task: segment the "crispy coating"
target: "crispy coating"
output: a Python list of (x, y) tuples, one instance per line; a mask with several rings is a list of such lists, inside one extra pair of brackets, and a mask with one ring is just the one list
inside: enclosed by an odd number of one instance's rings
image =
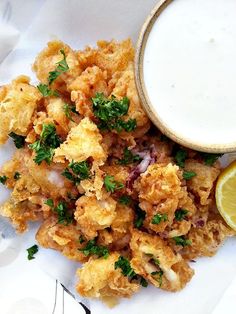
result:
[(35, 110), (37, 107), (37, 103), (41, 97), (37, 89), (33, 86), (29, 84), (29, 78), (25, 76), (21, 76), (16, 79), (12, 81), (11, 85), (3, 86), (0, 90), (0, 144), (5, 143), (7, 139), (10, 132), (14, 132), (20, 135), (26, 135), (29, 128), (32, 122), (31, 119)]
[(192, 171), (196, 173), (196, 174), (197, 175), (187, 182), (188, 189), (200, 199), (200, 204), (202, 205), (206, 205), (212, 202), (210, 195), (212, 191), (215, 182), (220, 172), (220, 170), (214, 167), (210, 167), (201, 163), (197, 162), (194, 160), (187, 160), (185, 164), (185, 170), (188, 171)]
[(225, 225), (222, 218), (218, 214), (214, 219), (206, 222), (203, 227), (199, 228), (191, 228), (190, 233), (189, 231), (188, 237), (191, 242), (191, 245), (184, 248), (182, 254), (185, 258), (190, 259), (194, 259), (198, 257), (204, 256), (208, 256), (210, 257), (216, 254), (216, 253), (219, 248), (223, 243), (227, 237), (234, 236), (235, 232), (231, 229)]
[(102, 136), (100, 134), (96, 125), (91, 121), (87, 118), (84, 118), (79, 124), (78, 126), (72, 128), (67, 137), (66, 141), (60, 145), (60, 147), (55, 150), (55, 154), (54, 161), (63, 161), (64, 158), (70, 161), (80, 162), (92, 157), (97, 163), (102, 164), (106, 161), (106, 153), (104, 149), (101, 144), (102, 140)]
[(79, 277), (79, 282), (77, 285), (76, 289), (81, 296), (88, 297), (98, 298), (111, 297), (129, 297), (133, 294), (139, 290), (140, 286), (135, 283), (130, 283), (127, 277), (123, 276), (120, 269), (115, 269), (114, 265), (119, 257), (119, 253), (111, 253), (107, 259), (101, 258), (95, 260), (91, 259), (86, 263), (84, 264), (82, 268), (77, 270), (77, 274)]
[(52, 216), (43, 222), (38, 231), (36, 235), (36, 239), (40, 245), (46, 248), (50, 248), (59, 251), (68, 258), (75, 261), (80, 262), (85, 262), (89, 259), (79, 250), (83, 247), (79, 240), (82, 234), (77, 225), (75, 224), (66, 225), (64, 224), (59, 224), (56, 217)]
[[(150, 229), (156, 232), (160, 232), (164, 231), (167, 226), (172, 224), (174, 218), (174, 214), (178, 206), (179, 199), (181, 196), (181, 182), (179, 176), (179, 170), (178, 166), (173, 165), (170, 163), (166, 165), (164, 164), (156, 164), (150, 165), (145, 173), (140, 176), (140, 181), (138, 184), (137, 189), (139, 190), (140, 208), (146, 212), (145, 227)], [(157, 214), (166, 215), (166, 221), (162, 220), (159, 224), (152, 224), (153, 217)]]
[(98, 200), (94, 197), (81, 196), (76, 202), (76, 210), (74, 214), (75, 219), (84, 234), (88, 238), (93, 239), (98, 235), (97, 231), (110, 227), (116, 216), (116, 201), (109, 197), (102, 200)]
[[(160, 237), (137, 231), (133, 231), (130, 245), (133, 257), (131, 261), (131, 264), (137, 274), (138, 273), (147, 279), (155, 286), (167, 291), (177, 291), (182, 289), (193, 276), (194, 272), (180, 254), (175, 254), (174, 252)], [(155, 274), (161, 271), (163, 275)]]

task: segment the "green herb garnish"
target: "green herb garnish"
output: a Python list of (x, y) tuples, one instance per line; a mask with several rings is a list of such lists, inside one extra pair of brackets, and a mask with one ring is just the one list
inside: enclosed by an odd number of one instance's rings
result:
[(120, 204), (127, 205), (129, 205), (131, 202), (132, 201), (130, 196), (126, 195), (122, 195), (118, 200)]
[(67, 63), (65, 53), (63, 49), (61, 49), (60, 52), (63, 56), (63, 59), (55, 64), (57, 64), (57, 65), (56, 69), (54, 71), (50, 71), (49, 73), (48, 82), (50, 86), (62, 73), (63, 73), (69, 70), (69, 67)]
[(60, 201), (56, 207), (54, 207), (54, 203), (52, 199), (49, 199), (45, 201), (45, 204), (49, 206), (57, 215), (59, 224), (63, 224), (67, 225), (73, 221), (73, 215), (72, 215), (68, 213), (68, 209), (67, 205), (64, 201)]
[(157, 214), (153, 216), (151, 223), (154, 224), (160, 224), (162, 222), (166, 222), (168, 219), (168, 215), (166, 213), (162, 214), (161, 213), (157, 213)]
[(81, 244), (85, 242), (85, 240), (83, 236), (81, 234), (79, 238), (79, 243)]
[(185, 180), (189, 180), (196, 176), (196, 173), (193, 171), (184, 171), (183, 173), (183, 177)]
[(63, 106), (63, 110), (67, 118), (72, 121), (75, 122), (72, 117), (72, 113), (74, 113), (79, 114), (76, 112), (76, 108), (75, 105), (70, 105), (66, 103)]
[(219, 158), (223, 156), (223, 154), (216, 154), (204, 153), (200, 153), (200, 154), (203, 159), (205, 164), (209, 166), (212, 166), (217, 160)]
[(15, 172), (14, 177), (15, 180), (18, 180), (20, 177), (21, 176), (19, 172)]
[(17, 134), (13, 132), (9, 133), (9, 135), (13, 140), (16, 148), (20, 149), (20, 148), (24, 147), (25, 141), (25, 137)]
[(134, 154), (127, 148), (124, 149), (123, 158), (118, 161), (117, 163), (121, 165), (126, 165), (142, 160), (142, 158), (138, 155)]
[(39, 84), (37, 87), (37, 88), (41, 94), (45, 97), (56, 96), (56, 97), (59, 96), (58, 92), (56, 91), (51, 90), (48, 86), (47, 84)]
[(8, 178), (7, 176), (3, 175), (4, 176), (0, 176), (0, 183), (4, 185), (6, 182)]
[(109, 99), (105, 97), (103, 93), (96, 93), (95, 97), (92, 99), (94, 115), (99, 119), (99, 123), (98, 127), (103, 130), (115, 130), (120, 133), (123, 130), (129, 132), (133, 131), (136, 127), (136, 119), (130, 119), (127, 121), (122, 120), (121, 118), (128, 113), (129, 105), (129, 100), (126, 96), (120, 100), (113, 96)]
[(47, 163), (50, 164), (52, 160), (54, 153), (55, 148), (59, 146), (61, 142), (59, 137), (56, 133), (56, 128), (54, 124), (43, 124), (43, 126), (42, 131), (40, 135), (40, 139), (35, 142), (34, 143), (29, 145), (29, 148), (33, 149), (36, 153), (36, 157), (34, 159), (35, 163), (40, 164), (43, 160)]
[(96, 244), (96, 239), (92, 239), (94, 240), (89, 240), (84, 248), (78, 250), (82, 251), (85, 256), (93, 255), (97, 255), (99, 257), (104, 257), (105, 259), (108, 258), (109, 254), (109, 252), (108, 248), (104, 246), (100, 246)]
[(191, 240), (187, 239), (186, 240), (184, 236), (175, 236), (177, 237), (173, 237), (173, 239), (175, 242), (175, 244), (183, 247), (191, 245)]
[(155, 277), (155, 278), (158, 282), (159, 283), (159, 287), (163, 286), (162, 285), (162, 280), (163, 274), (164, 274), (162, 270), (157, 271), (153, 272), (150, 274)]
[(148, 281), (142, 277), (140, 279), (140, 283), (142, 286), (146, 288), (148, 285)]
[(38, 252), (38, 247), (37, 245), (33, 245), (33, 246), (27, 249), (28, 254), (27, 258), (28, 256), (28, 260), (30, 260), (35, 259), (34, 255)]
[(177, 221), (181, 221), (184, 220), (188, 213), (188, 210), (184, 209), (179, 209), (175, 211), (175, 218)]
[(177, 165), (182, 168), (184, 167), (186, 158), (187, 158), (187, 152), (185, 150), (181, 149), (179, 150), (178, 150), (174, 157)]
[(120, 182), (114, 180), (114, 176), (106, 175), (104, 179), (104, 183), (105, 187), (108, 192), (114, 193), (116, 189), (117, 190), (122, 189), (124, 186), (124, 184)]
[(82, 180), (88, 179), (90, 176), (90, 170), (89, 165), (87, 161), (77, 162), (72, 161), (68, 166), (62, 173), (62, 175), (75, 184), (79, 184), (81, 181)]
[(144, 211), (139, 207), (138, 206), (135, 210), (135, 217), (134, 226), (139, 229), (143, 226), (143, 222), (144, 222), (146, 216), (146, 212)]
[(134, 270), (132, 268), (130, 264), (129, 260), (122, 256), (119, 256), (119, 258), (115, 263), (115, 269), (120, 268), (122, 272), (123, 275), (129, 277), (131, 280), (135, 275), (136, 277), (136, 274)]

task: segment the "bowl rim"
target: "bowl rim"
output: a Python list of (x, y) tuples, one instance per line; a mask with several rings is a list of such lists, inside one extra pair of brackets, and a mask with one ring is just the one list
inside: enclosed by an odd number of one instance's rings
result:
[(148, 96), (144, 81), (143, 66), (144, 53), (146, 46), (147, 41), (150, 33), (154, 24), (160, 15), (174, 0), (159, 0), (150, 13), (146, 19), (143, 25), (139, 34), (136, 46), (135, 59), (134, 65), (135, 77), (135, 81), (138, 93), (143, 107), (150, 119), (159, 130), (164, 134), (171, 139), (179, 144), (192, 149), (199, 151), (211, 153), (221, 153), (236, 152), (236, 141), (232, 143), (222, 144), (214, 144), (206, 145), (199, 142), (190, 140), (191, 139), (181, 137), (174, 133), (174, 131), (161, 119), (156, 111), (154, 111), (154, 108)]

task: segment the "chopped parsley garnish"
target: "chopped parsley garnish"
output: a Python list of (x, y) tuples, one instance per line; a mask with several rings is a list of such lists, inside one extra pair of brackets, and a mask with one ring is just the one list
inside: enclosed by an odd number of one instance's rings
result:
[(120, 204), (125, 205), (129, 205), (131, 202), (132, 201), (130, 196), (126, 195), (122, 195), (118, 200)]
[(0, 176), (0, 183), (2, 183), (4, 185), (6, 182), (8, 178), (7, 176), (3, 175), (4, 176)]
[(85, 242), (85, 240), (83, 236), (81, 234), (79, 238), (79, 243), (81, 244)]
[(49, 73), (48, 82), (50, 86), (63, 72), (65, 72), (69, 70), (69, 67), (67, 63), (65, 53), (63, 49), (61, 49), (60, 52), (63, 55), (63, 59), (55, 64), (57, 64), (57, 65), (56, 69), (54, 71), (50, 71)]
[(85, 256), (93, 255), (97, 255), (99, 257), (104, 257), (105, 259), (108, 258), (109, 254), (109, 252), (108, 248), (104, 246), (100, 246), (96, 244), (96, 239), (92, 239), (94, 240), (89, 240), (84, 248), (78, 250), (82, 251)]
[(136, 127), (136, 119), (130, 119), (127, 121), (122, 120), (121, 118), (128, 113), (129, 105), (129, 98), (125, 97), (119, 100), (114, 96), (109, 99), (105, 97), (103, 93), (96, 93), (95, 97), (92, 99), (94, 115), (99, 119), (99, 123), (98, 127), (103, 130), (115, 130), (120, 133), (123, 130), (129, 132), (133, 131)]
[(64, 201), (60, 201), (56, 207), (54, 207), (54, 203), (52, 199), (49, 199), (45, 201), (45, 204), (49, 206), (57, 215), (58, 219), (58, 223), (67, 225), (73, 221), (73, 217), (72, 215), (68, 213), (68, 209), (67, 205)]
[(75, 105), (70, 105), (66, 103), (63, 106), (63, 110), (65, 114), (66, 117), (70, 120), (74, 122), (73, 118), (72, 117), (72, 113), (74, 113), (78, 114), (76, 110), (76, 109)]
[(183, 177), (185, 180), (189, 180), (196, 176), (196, 173), (193, 171), (184, 171), (183, 173)]
[(115, 263), (115, 269), (120, 268), (122, 272), (123, 275), (129, 277), (131, 280), (135, 275), (136, 277), (136, 274), (134, 270), (132, 268), (130, 264), (129, 260), (122, 256), (119, 256), (119, 258)]
[(158, 271), (152, 272), (151, 275), (155, 277), (154, 278), (158, 281), (159, 285), (160, 288), (162, 285), (162, 280), (163, 274), (164, 274), (162, 270), (160, 270)]
[(89, 178), (90, 176), (90, 170), (89, 165), (87, 161), (77, 162), (72, 161), (68, 166), (62, 173), (62, 175), (75, 184), (79, 184), (81, 180), (84, 180)]
[(173, 237), (173, 239), (175, 242), (175, 244), (183, 247), (191, 245), (191, 240), (187, 239), (186, 240), (184, 236), (175, 236), (177, 237)]
[(162, 214), (161, 213), (157, 213), (157, 214), (153, 216), (151, 223), (154, 224), (160, 224), (162, 222), (166, 222), (168, 219), (168, 215), (166, 213)]
[(127, 148), (124, 149), (123, 158), (118, 161), (118, 164), (123, 165), (127, 165), (141, 160), (142, 158), (138, 155), (134, 154)]
[(58, 92), (50, 89), (47, 84), (39, 84), (37, 87), (37, 88), (41, 94), (45, 97), (54, 96), (59, 96)]
[(184, 167), (186, 158), (187, 158), (187, 152), (185, 150), (181, 149), (177, 151), (174, 157), (177, 165), (182, 168)]
[(158, 259), (154, 257), (153, 257), (151, 261), (157, 266), (160, 266), (160, 262), (159, 259)]
[(59, 137), (56, 133), (56, 128), (54, 124), (43, 124), (43, 126), (42, 131), (40, 135), (40, 139), (35, 142), (34, 143), (29, 145), (29, 148), (33, 149), (36, 153), (36, 157), (34, 159), (35, 163), (40, 164), (44, 159), (46, 163), (50, 164), (52, 160), (54, 153), (55, 148), (59, 146), (61, 142)]
[(175, 213), (175, 218), (177, 221), (181, 221), (184, 220), (188, 213), (188, 210), (187, 210), (183, 208), (176, 210)]
[(203, 159), (205, 164), (209, 166), (212, 166), (217, 160), (219, 158), (223, 156), (223, 154), (216, 154), (204, 153), (200, 153), (200, 154)]
[(19, 172), (15, 172), (14, 177), (15, 180), (18, 180), (20, 177), (21, 176)]
[(136, 207), (135, 212), (135, 217), (134, 226), (139, 229), (143, 226), (143, 222), (144, 222), (146, 216), (146, 212), (141, 209), (140, 207)]
[(30, 260), (35, 259), (34, 255), (38, 252), (38, 247), (37, 245), (33, 245), (33, 246), (27, 249), (28, 255), (28, 260)]
[(106, 175), (104, 179), (104, 183), (105, 187), (108, 192), (114, 193), (116, 189), (117, 190), (122, 189), (124, 186), (124, 184), (120, 182), (114, 180), (114, 176)]
[(25, 137), (17, 134), (13, 132), (9, 133), (9, 135), (13, 140), (16, 148), (20, 149), (20, 148), (24, 147), (25, 141)]
[(115, 269), (116, 269), (120, 268), (124, 276), (129, 277), (130, 280), (135, 279), (139, 279), (140, 283), (143, 287), (147, 287), (148, 286), (148, 282), (141, 276), (135, 273), (135, 272), (131, 266), (129, 260), (122, 256), (119, 256), (119, 258), (115, 263)]

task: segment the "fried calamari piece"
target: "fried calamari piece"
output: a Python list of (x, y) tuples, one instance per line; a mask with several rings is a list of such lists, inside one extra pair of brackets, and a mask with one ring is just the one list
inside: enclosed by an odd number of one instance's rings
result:
[(68, 258), (75, 261), (80, 262), (85, 262), (89, 259), (79, 250), (85, 245), (80, 242), (82, 234), (78, 227), (74, 224), (65, 225), (63, 224), (59, 224), (57, 217), (52, 216), (45, 220), (42, 224), (39, 229), (36, 235), (36, 239), (40, 245), (46, 248), (50, 248), (59, 251)]
[(66, 141), (60, 145), (60, 147), (55, 150), (55, 154), (54, 159), (56, 161), (62, 162), (66, 159), (70, 161), (80, 162), (85, 160), (91, 157), (99, 164), (103, 164), (107, 157), (107, 155), (102, 145), (102, 137), (96, 125), (91, 121), (88, 118), (84, 118), (79, 124), (78, 126), (72, 128), (67, 137)]
[(115, 263), (119, 257), (119, 253), (113, 253), (108, 256), (107, 260), (103, 258), (95, 259), (91, 259), (86, 263), (84, 264), (82, 268), (77, 270), (77, 274), (79, 277), (79, 282), (76, 287), (76, 289), (81, 296), (88, 297), (99, 298), (108, 301), (108, 298), (116, 298), (123, 297), (127, 298), (139, 290), (140, 285), (135, 283), (130, 283), (127, 277), (122, 274), (121, 269), (115, 269)]
[(36, 74), (37, 78), (44, 84), (48, 84), (48, 80), (49, 72), (53, 71), (57, 68), (57, 63), (63, 59), (63, 56), (60, 50), (64, 51), (66, 59), (69, 69), (65, 72), (60, 75), (53, 83), (53, 87), (59, 90), (65, 91), (65, 83), (68, 84), (76, 78), (82, 71), (80, 67), (78, 59), (76, 53), (69, 46), (64, 43), (60, 41), (51, 41), (47, 43), (47, 47), (40, 52), (35, 60), (32, 68)]
[(191, 245), (184, 247), (181, 253), (183, 257), (188, 259), (192, 259), (203, 256), (208, 256), (210, 257), (216, 254), (216, 253), (227, 237), (233, 236), (235, 235), (235, 231), (225, 225), (222, 218), (218, 215), (213, 220), (209, 220), (201, 227), (191, 228), (187, 238), (191, 241)]
[(18, 203), (15, 203), (13, 199), (10, 198), (7, 202), (0, 206), (0, 215), (9, 219), (14, 227), (16, 228), (17, 232), (21, 233), (27, 230), (27, 225), (29, 221), (36, 221), (41, 219), (42, 217), (40, 207), (31, 203), (27, 201), (23, 201)]
[(19, 135), (26, 136), (32, 121), (32, 117), (36, 108), (37, 108), (37, 103), (41, 98), (40, 94), (36, 87), (29, 84), (29, 78), (25, 76), (20, 76), (14, 80), (13, 80), (11, 84), (4, 86), (0, 89), (0, 144), (5, 143), (7, 139), (10, 132), (13, 132)]
[(198, 162), (196, 160), (190, 159), (185, 162), (185, 171), (191, 171), (196, 173), (196, 175), (192, 179), (187, 181), (187, 185), (189, 190), (196, 196), (200, 199), (200, 204), (202, 205), (206, 205), (212, 203), (212, 199), (211, 195), (214, 190), (214, 184), (220, 172), (220, 169), (213, 167), (208, 166)]
[(131, 265), (136, 273), (147, 279), (155, 286), (167, 291), (177, 291), (183, 289), (193, 276), (194, 272), (179, 254), (175, 254), (173, 250), (168, 246), (166, 242), (159, 237), (138, 231), (133, 231), (130, 245), (133, 257), (131, 261)]
[(166, 165), (164, 164), (156, 164), (150, 165), (145, 173), (141, 174), (140, 180), (136, 186), (136, 188), (139, 192), (140, 208), (146, 212), (145, 227), (152, 230), (158, 232), (163, 232), (167, 225), (171, 225), (173, 221), (175, 211), (178, 207), (178, 202), (182, 195), (181, 186), (181, 182), (179, 178), (179, 168), (176, 166), (170, 163)]
[[(126, 96), (129, 100), (129, 108), (128, 113), (126, 119), (136, 119), (137, 127), (133, 133), (131, 134), (135, 137), (141, 137), (147, 132), (150, 127), (150, 122), (147, 116), (142, 107), (138, 96), (134, 78), (134, 74), (133, 63), (130, 63), (121, 75), (110, 94), (113, 95), (119, 99)], [(123, 132), (124, 136), (128, 134)], [(122, 132), (121, 135), (122, 137)]]
[(79, 76), (68, 86), (69, 91), (71, 91), (71, 99), (76, 105), (76, 110), (82, 115), (90, 118), (94, 117), (91, 98), (94, 97), (97, 92), (102, 93), (106, 96), (108, 95), (107, 88), (107, 75), (106, 71), (102, 71), (98, 66), (92, 66), (94, 67), (89, 67)]
[(91, 239), (95, 238), (98, 234), (97, 232), (106, 228), (110, 227), (116, 216), (116, 202), (110, 196), (105, 199), (101, 200), (97, 200), (96, 197), (92, 197), (82, 196), (76, 202), (76, 210), (74, 214), (75, 219), (77, 222), (83, 233), (87, 238)]

